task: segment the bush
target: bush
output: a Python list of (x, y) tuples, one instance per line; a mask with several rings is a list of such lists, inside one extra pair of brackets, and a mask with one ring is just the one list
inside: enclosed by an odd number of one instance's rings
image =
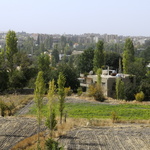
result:
[(80, 96), (82, 95), (83, 91), (82, 92), (82, 87), (79, 87), (77, 90), (77, 95)]
[(71, 96), (72, 92), (71, 88), (70, 87), (66, 87), (65, 90), (65, 95), (67, 96)]
[(54, 140), (49, 138), (50, 139), (46, 140), (45, 146), (46, 144), (46, 150), (62, 150), (62, 147), (59, 147), (59, 146), (58, 142), (54, 141)]
[(141, 91), (143, 91), (144, 95), (144, 101), (150, 101), (150, 81), (146, 79), (144, 79), (141, 83), (139, 89)]
[(111, 112), (111, 118), (113, 123), (115, 123), (119, 122), (119, 117), (116, 112), (112, 111), (114, 112)]
[(124, 92), (125, 96), (125, 100), (134, 100), (135, 99), (134, 95), (136, 92), (136, 88), (132, 86), (134, 85), (131, 83), (129, 83), (125, 85), (125, 94)]
[(145, 97), (143, 92), (142, 91), (140, 92), (135, 95), (136, 101), (142, 102), (144, 100), (144, 96)]
[(0, 104), (1, 116), (4, 117), (5, 116), (5, 112), (7, 108), (7, 106), (5, 102), (1, 100), (0, 99)]
[(125, 96), (124, 95), (124, 82), (120, 79), (122, 78), (117, 78), (116, 81), (116, 98), (119, 99), (123, 100)]
[(95, 85), (90, 85), (88, 91), (89, 96), (93, 96), (95, 100), (100, 101), (101, 101), (101, 102), (105, 100), (101, 86)]

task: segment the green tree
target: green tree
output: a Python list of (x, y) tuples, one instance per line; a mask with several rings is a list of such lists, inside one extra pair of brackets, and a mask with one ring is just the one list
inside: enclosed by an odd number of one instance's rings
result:
[(0, 49), (0, 69), (4, 69), (3, 70), (6, 68), (5, 61), (5, 54), (4, 49)]
[(60, 72), (59, 75), (57, 83), (58, 83), (58, 94), (59, 98), (58, 96), (59, 100), (59, 104), (60, 118), (60, 123), (62, 123), (62, 119), (65, 106), (65, 88), (64, 88), (66, 80), (64, 75), (62, 75), (64, 74)]
[(110, 67), (108, 68), (114, 69), (115, 69), (115, 70), (119, 68), (119, 58), (121, 58), (120, 54), (115, 52), (108, 52), (108, 51), (104, 53), (105, 57), (105, 65), (108, 66)]
[(117, 78), (116, 81), (116, 98), (119, 99), (124, 99), (124, 82), (120, 79), (122, 78)]
[(61, 47), (63, 51), (64, 54), (64, 49), (66, 45), (67, 41), (66, 37), (65, 36), (61, 36)]
[(20, 50), (27, 53), (28, 54), (32, 54), (33, 55), (35, 48), (34, 43), (34, 39), (30, 37), (26, 37), (28, 38), (24, 40), (20, 48)]
[(147, 72), (146, 68), (146, 64), (144, 59), (142, 58), (135, 58), (135, 61), (130, 64), (129, 67), (129, 72), (128, 73), (136, 76), (136, 82), (137, 86), (139, 86), (142, 80), (146, 78), (146, 72)]
[(97, 84), (100, 85), (101, 85), (101, 79), (102, 69), (100, 67), (97, 71)]
[(39, 71), (43, 71), (43, 72), (50, 68), (50, 58), (48, 54), (46, 54), (42, 53), (38, 58), (38, 67)]
[(44, 42), (44, 45), (46, 49), (50, 50), (52, 47), (53, 41), (53, 37), (52, 36), (48, 36)]
[(14, 89), (16, 90), (18, 88), (23, 88), (24, 86), (25, 77), (23, 71), (19, 70), (14, 70), (12, 75), (10, 79), (9, 77), (9, 86)]
[(40, 53), (44, 53), (46, 50), (47, 52), (47, 50), (42, 42), (39, 47), (39, 51)]
[(52, 55), (55, 61), (55, 63), (58, 63), (59, 61), (59, 55), (58, 46), (57, 43), (54, 47), (53, 52), (52, 50)]
[(18, 63), (17, 64), (18, 56), (17, 58), (18, 53), (17, 44), (18, 38), (17, 40), (16, 33), (13, 31), (8, 31), (7, 35), (6, 36), (6, 54), (7, 64), (6, 62), (8, 74), (9, 80), (9, 88), (15, 89), (19, 86), (20, 88), (20, 84), (22, 88), (21, 82), (24, 77), (22, 71), (21, 71), (17, 69)]
[(49, 113), (46, 123), (47, 126), (50, 130), (50, 137), (52, 138), (53, 131), (55, 128), (57, 123), (56, 119), (55, 108), (55, 103), (56, 97), (55, 96), (56, 88), (54, 82), (54, 80), (53, 80), (49, 82), (49, 86), (48, 97), (49, 103), (48, 101), (49, 109)]
[(15, 55), (18, 51), (17, 47), (17, 43), (18, 39), (17, 40), (16, 33), (13, 31), (8, 31), (7, 35), (6, 36), (6, 51), (7, 65), (7, 69), (8, 69), (10, 73), (12, 73), (16, 66), (15, 67), (14, 61), (14, 57)]
[(40, 149), (40, 141), (39, 136), (41, 123), (42, 117), (42, 111), (43, 103), (43, 99), (45, 92), (45, 86), (43, 77), (43, 73), (41, 70), (38, 74), (35, 84), (34, 97), (35, 102), (37, 111), (38, 128), (38, 139), (37, 148)]
[(67, 64), (60, 64), (57, 69), (58, 69), (58, 72), (62, 72), (65, 77), (66, 81), (65, 83), (65, 87), (72, 87), (70, 88), (74, 91), (76, 91), (80, 84), (78, 78), (77, 80), (78, 77), (75, 69), (73, 68), (75, 67), (72, 67)]
[(8, 87), (8, 72), (5, 70), (0, 70), (0, 92), (1, 92), (5, 91)]
[(104, 64), (104, 45), (103, 47), (104, 43), (103, 41), (98, 41), (97, 45), (96, 46), (96, 50), (95, 48), (94, 53), (93, 66), (94, 68), (92, 69), (96, 72), (98, 68), (101, 68)]
[(122, 59), (123, 67), (123, 73), (128, 74), (129, 73), (129, 69), (130, 61), (128, 51), (124, 51), (123, 56), (123, 61)]
[(50, 77), (50, 73), (51, 71), (50, 64), (50, 58), (48, 54), (46, 54), (42, 53), (38, 58), (38, 70), (43, 72), (43, 76), (46, 86), (47, 87), (48, 87), (48, 83), (49, 83), (51, 75)]
[(150, 60), (150, 46), (148, 47), (144, 50), (142, 51), (140, 56), (145, 59), (146, 62), (149, 62)]
[(78, 70), (82, 73), (86, 73), (91, 71), (92, 69), (93, 71), (93, 64), (94, 52), (93, 48), (88, 48), (87, 50), (83, 50), (85, 51), (79, 56), (77, 66), (78, 66)]
[(123, 72), (127, 74), (128, 72), (129, 74), (129, 66), (133, 61), (134, 63), (134, 46), (132, 40), (129, 38), (127, 38), (125, 42), (124, 50), (123, 55), (123, 61), (122, 59), (123, 63)]
[(8, 81), (8, 74), (7, 70), (5, 66), (5, 56), (4, 51), (2, 48), (0, 51), (0, 92), (2, 92), (7, 89)]
[(128, 51), (130, 58), (131, 63), (133, 60), (134, 62), (134, 52), (135, 54), (134, 50), (134, 46), (132, 40), (129, 38), (127, 38), (125, 42), (124, 51)]

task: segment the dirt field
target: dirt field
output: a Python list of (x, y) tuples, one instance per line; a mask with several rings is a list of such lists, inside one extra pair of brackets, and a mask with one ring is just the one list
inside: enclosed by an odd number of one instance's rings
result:
[[(36, 119), (28, 118), (12, 117), (5, 117), (7, 118), (0, 117), (0, 150), (8, 150), (17, 143), (22, 140), (37, 133), (37, 123)], [(44, 128), (46, 127), (42, 127), (42, 130), (46, 129)]]
[(112, 127), (102, 127), (94, 128), (96, 127), (86, 128), (82, 128), (71, 131), (66, 135), (61, 137), (59, 140), (59, 142), (63, 145), (66, 150), (150, 150), (150, 127), (143, 127), (135, 125), (133, 126), (132, 124), (132, 126)]
[[(148, 124), (143, 125), (141, 124), (114, 124), (113, 126), (105, 127), (91, 127), (89, 126), (78, 128), (68, 132), (65, 136), (61, 136), (58, 141), (63, 145), (66, 150), (150, 150), (150, 125)], [(20, 141), (37, 133), (37, 123), (36, 119), (30, 118), (19, 117), (17, 116), (22, 116), (26, 114), (29, 110), (30, 107), (33, 106), (33, 102), (31, 100), (27, 105), (16, 113), (17, 117), (0, 117), (0, 150), (10, 150), (12, 146), (13, 146)], [(67, 97), (66, 102), (73, 103), (84, 103), (88, 102), (95, 103), (99, 104), (99, 102), (94, 102), (96, 101), (81, 98), (71, 97), (73, 98), (68, 98)], [(113, 102), (106, 101), (105, 103), (108, 103), (112, 105), (117, 105), (117, 103), (113, 101)], [(42, 130), (46, 129), (43, 125)]]

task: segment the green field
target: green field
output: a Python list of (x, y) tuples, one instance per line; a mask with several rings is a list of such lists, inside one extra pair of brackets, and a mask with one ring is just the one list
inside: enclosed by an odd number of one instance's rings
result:
[[(150, 118), (150, 105), (132, 104), (120, 104), (116, 105), (102, 104), (82, 103), (66, 103), (65, 111), (67, 111), (67, 115), (68, 117), (77, 118), (84, 118), (91, 119), (95, 118), (99, 119), (104, 118), (102, 119), (107, 119), (111, 118), (111, 113), (114, 112), (118, 115), (120, 119), (125, 120), (149, 120)], [(45, 117), (48, 111), (46, 106), (44, 106), (43, 111)], [(35, 107), (33, 107), (30, 112), (30, 114), (35, 114)], [(58, 105), (57, 107), (57, 116), (58, 114)]]

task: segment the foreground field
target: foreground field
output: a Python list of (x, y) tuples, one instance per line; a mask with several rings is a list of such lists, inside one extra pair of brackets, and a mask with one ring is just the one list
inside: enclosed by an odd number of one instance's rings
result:
[[(93, 100), (80, 97), (66, 97), (66, 106), (65, 110), (67, 113), (68, 118), (67, 121), (67, 125), (59, 126), (58, 136), (63, 135), (59, 137), (59, 142), (63, 145), (66, 150), (85, 150), (89, 149), (94, 150), (140, 150), (150, 150), (150, 104), (148, 103), (121, 102), (113, 100), (109, 101), (102, 102), (98, 102)], [(32, 115), (35, 116), (35, 111), (34, 102), (31, 97), (27, 98), (27, 102), (22, 104), (19, 110), (15, 113), (16, 117), (5, 117), (7, 118), (0, 117), (0, 150), (10, 150), (14, 145), (20, 141), (37, 133), (37, 122), (35, 118), (31, 118)], [(111, 113), (115, 111), (120, 123), (112, 124)], [(32, 141), (33, 137), (32, 140), (28, 139), (28, 147), (34, 143), (36, 147), (36, 140)], [(45, 115), (47, 111), (46, 105), (43, 110)], [(16, 96), (12, 98), (16, 102)], [(43, 125), (43, 130), (47, 129)], [(67, 130), (71, 130), (66, 134), (65, 134)], [(17, 102), (20, 106), (19, 100)], [(30, 118), (24, 118), (28, 116)], [(144, 122), (146, 124), (140, 124)], [(29, 149), (35, 149), (34, 147)], [(59, 116), (59, 112), (57, 111), (57, 112)], [(74, 130), (70, 129), (74, 128)]]
[(136, 126), (137, 125), (133, 126), (113, 127), (108, 127), (88, 128), (82, 128), (71, 131), (66, 135), (61, 137), (59, 140), (60, 144), (61, 142), (62, 144), (66, 150), (150, 150), (150, 127), (146, 127)]
[[(119, 150), (149, 150), (150, 148), (150, 125), (148, 124), (111, 124), (108, 127), (106, 123), (105, 125), (107, 126), (100, 126), (94, 127), (89, 124), (85, 122), (82, 127), (77, 127), (63, 135), (59, 137), (58, 142), (60, 142), (60, 144), (64, 146), (64, 150)], [(37, 133), (37, 128), (36, 119), (28, 118), (12, 117), (4, 118), (0, 117), (0, 150), (11, 150), (11, 149), (14, 145), (20, 141)], [(32, 145), (37, 139), (37, 137), (34, 141), (32, 137), (32, 140), (28, 139), (28, 146)], [(27, 141), (26, 139), (25, 143), (19, 144), (22, 150), (24, 146), (21, 144), (25, 144)], [(84, 119), (79, 121), (83, 123)], [(43, 126), (42, 130), (45, 130), (45, 127)], [(27, 148), (26, 150), (30, 149), (32, 150), (32, 148)], [(36, 143), (35, 146), (36, 148)]]
[[(24, 139), (37, 133), (37, 123), (36, 119), (28, 118), (12, 117), (8, 117), (6, 118), (0, 117), (0, 150), (8, 150), (12, 148), (16, 143)], [(45, 130), (45, 128), (43, 125), (42, 130)]]

